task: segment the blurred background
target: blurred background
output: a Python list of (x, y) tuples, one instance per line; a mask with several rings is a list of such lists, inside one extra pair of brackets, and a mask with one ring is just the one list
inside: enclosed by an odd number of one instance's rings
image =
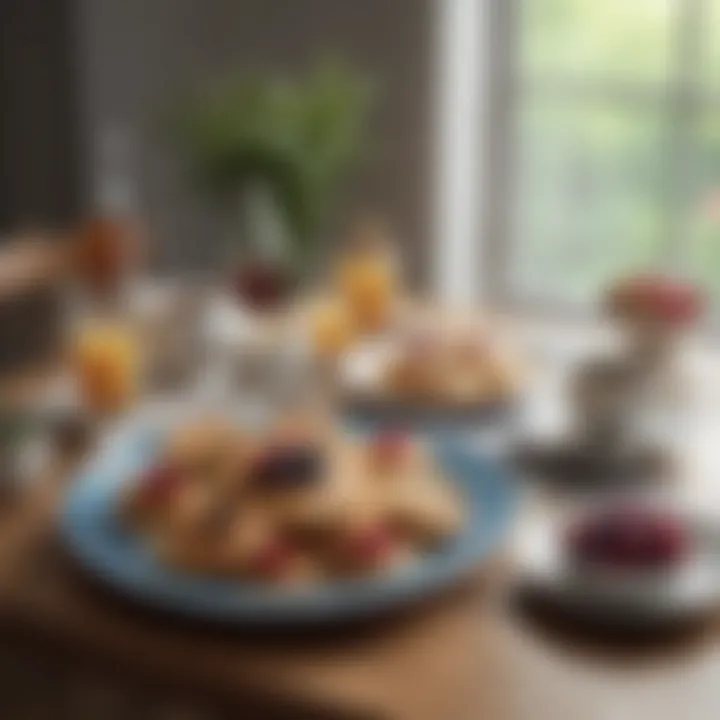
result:
[[(715, 85), (720, 59), (712, 36), (720, 8), (717, 0), (607, 0), (508, 0), (501, 2), (407, 0), (354, 3), (325, 0), (276, 0), (143, 2), (8, 0), (2, 4), (0, 80), (4, 100), (0, 129), (0, 230), (6, 238), (23, 229), (65, 227), (96, 210), (102, 165), (99, 149), (108, 133), (121, 133), (128, 144), (126, 168), (136, 208), (151, 230), (156, 268), (195, 268), (212, 262), (211, 239), (219, 234), (217, 216), (203, 205), (182, 170), (178, 149), (167, 142), (158, 119), (177, 95), (231, 70), (297, 77), (330, 55), (366, 77), (377, 90), (358, 162), (333, 210), (334, 219), (368, 208), (387, 217), (403, 240), (414, 277), (431, 284), (442, 264), (470, 273), (466, 258), (473, 258), (473, 277), (462, 280), (506, 302), (567, 307), (589, 301), (608, 278), (630, 267), (654, 265), (680, 269), (715, 293), (713, 281), (720, 258), (716, 244), (720, 208), (715, 178), (718, 154)], [(449, 182), (457, 197), (442, 199)]]
[[(316, 346), (312, 379), (298, 371), (288, 383), (330, 390), (339, 357), (379, 332), (403, 330), (391, 309), (427, 310), (438, 327), (459, 308), (523, 332), (537, 329), (525, 316), (585, 318), (618, 277), (656, 270), (661, 280), (648, 299), (687, 317), (650, 319), (661, 361), (678, 351), (703, 306), (696, 285), (708, 295), (710, 325), (720, 309), (720, 54), (720, 0), (1, 0), (0, 13), (0, 487), (33, 488), (15, 459), (26, 433), (33, 439), (35, 409), (62, 451), (81, 456), (119, 418), (152, 396), (198, 387), (217, 370), (229, 382), (210, 389), (230, 404), (249, 405), (250, 390), (271, 397), (294, 360), (298, 307)], [(207, 669), (192, 653), (207, 642), (209, 688), (222, 676), (233, 694), (258, 666), (272, 691), (281, 675), (303, 689), (316, 683), (332, 707), (342, 695), (391, 708), (377, 717), (449, 718), (445, 703), (471, 687), (475, 709), (488, 702), (493, 688), (526, 701), (522, 713), (478, 717), (598, 717), (677, 717), (677, 707), (694, 698), (693, 720), (717, 718), (717, 641), (709, 631), (711, 654), (686, 674), (649, 675), (647, 695), (617, 662), (612, 680), (563, 653), (529, 643), (523, 626), (509, 681), (492, 679), (499, 649), (510, 643), (476, 627), (480, 604), (474, 594), (443, 622), (398, 626), (397, 634), (346, 651), (335, 632), (323, 649), (307, 643), (304, 654), (260, 641), (245, 644), (199, 632), (175, 644), (175, 631), (102, 607), (74, 581), (48, 537), (67, 469), (43, 456), (54, 496), (31, 513), (0, 502), (0, 522), (21, 530), (0, 548), (0, 626), (26, 622), (46, 645), (48, 627), (75, 643), (158, 667), (185, 692), (177, 658), (188, 660), (191, 680)], [(672, 439), (693, 440), (682, 460), (690, 494), (704, 502), (717, 495), (717, 387), (695, 381), (702, 419), (668, 426)], [(519, 371), (503, 400), (520, 402), (535, 364), (556, 365), (561, 381), (574, 372), (560, 340), (577, 340), (565, 322), (554, 335), (541, 324), (537, 354), (528, 332), (518, 344)], [(590, 363), (585, 395), (569, 398), (581, 410), (614, 386), (618, 409), (643, 373), (620, 377), (615, 366)], [(426, 349), (442, 344), (407, 323), (411, 362), (425, 370)], [(34, 668), (22, 691), (32, 700), (49, 676), (64, 684), (62, 672)], [(27, 369), (42, 367), (19, 403), (11, 399)], [(490, 331), (469, 345), (471, 358), (494, 349)], [(82, 705), (93, 682), (73, 679)], [(108, 702), (111, 718), (127, 693), (120, 688)], [(0, 658), (0, 675), (16, 661), (12, 650)], [(664, 282), (664, 273), (691, 281), (687, 287)], [(144, 298), (148, 305), (130, 309), (119, 300)], [(709, 354), (710, 376), (716, 375), (717, 357)], [(14, 411), (26, 404), (33, 423)], [(91, 710), (70, 717), (106, 717)], [(126, 632), (136, 654), (125, 654)]]
[(289, 4), (280, 0), (147, 2), (10, 1), (2, 7), (2, 82), (5, 108), (2, 121), (3, 167), (1, 225), (5, 234), (26, 226), (69, 224), (93, 208), (102, 167), (97, 153), (104, 133), (121, 131), (129, 139), (129, 173), (137, 203), (159, 248), (154, 261), (162, 268), (191, 268), (207, 262), (208, 239), (218, 232), (214, 217), (203, 209), (179, 169), (178, 153), (166, 143), (160, 120), (180, 94), (229, 71), (297, 77), (325, 57), (335, 58), (380, 83), (382, 94), (363, 145), (364, 162), (353, 180), (354, 205), (375, 208), (390, 215), (416, 248), (427, 243), (426, 211), (430, 168), (428, 142), (433, 59), (431, 2), (353, 3), (312, 0)]
[(634, 264), (672, 267), (693, 277), (715, 295), (717, 266), (717, 187), (718, 137), (714, 96), (719, 57), (713, 36), (719, 9), (716, 2), (642, 0), (631, 3), (552, 0), (545, 2), (509, 3), (511, 16), (500, 31), (507, 33), (514, 101), (513, 135), (505, 140), (513, 156), (514, 179), (509, 191), (516, 211), (506, 237), (513, 250), (508, 285), (518, 293), (535, 293), (572, 303), (590, 297), (602, 281)]

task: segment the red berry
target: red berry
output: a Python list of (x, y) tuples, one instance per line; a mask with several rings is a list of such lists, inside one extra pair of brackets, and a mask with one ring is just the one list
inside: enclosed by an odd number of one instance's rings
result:
[(144, 475), (141, 482), (143, 497), (152, 504), (159, 504), (171, 501), (177, 493), (182, 483), (182, 476), (176, 469), (168, 466), (156, 466), (148, 470)]
[(662, 276), (645, 275), (633, 278), (617, 285), (612, 295), (619, 307), (639, 315), (653, 318), (675, 324), (686, 324), (695, 319), (701, 311), (703, 303), (699, 292), (691, 285)]
[(687, 533), (680, 523), (675, 518), (669, 517), (660, 517), (656, 519), (656, 525), (654, 529), (655, 537), (655, 545), (654, 552), (655, 556), (661, 560), (674, 561), (678, 560), (685, 556), (689, 548), (689, 537)]
[(647, 508), (629, 507), (607, 512), (598, 517), (584, 520), (569, 529), (567, 536), (568, 544), (574, 555), (581, 560), (626, 569), (637, 569), (666, 567), (678, 562), (686, 555), (690, 539), (679, 518)]
[(371, 450), (374, 458), (379, 464), (384, 466), (396, 464), (406, 456), (409, 446), (409, 438), (405, 433), (398, 431), (384, 431), (375, 436), (372, 441)]
[(263, 547), (261, 547), (251, 561), (251, 571), (258, 576), (269, 578), (276, 578), (280, 577), (285, 573), (293, 559), (294, 555), (294, 551), (291, 545), (287, 542), (279, 538), (275, 538)]
[(362, 565), (373, 565), (379, 563), (388, 556), (393, 547), (393, 536), (387, 528), (381, 525), (376, 525), (355, 530), (348, 537), (346, 543), (346, 552), (350, 558)]
[(662, 315), (670, 321), (681, 323), (688, 322), (695, 318), (699, 311), (699, 301), (694, 292), (689, 289), (678, 286), (665, 287), (661, 295), (659, 302), (660, 308)]
[(628, 567), (641, 566), (646, 563), (648, 543), (647, 529), (641, 525), (635, 526), (621, 522), (610, 536), (609, 545), (607, 549), (607, 559), (619, 566)]

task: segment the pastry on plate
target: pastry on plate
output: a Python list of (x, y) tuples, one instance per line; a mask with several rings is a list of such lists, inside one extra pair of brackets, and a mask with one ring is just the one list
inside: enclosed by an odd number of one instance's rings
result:
[(253, 438), (241, 429), (229, 433), (227, 426), (192, 427), (171, 433), (154, 466), (144, 469), (122, 494), (120, 509), (124, 521), (163, 562), (194, 573), (233, 576), (267, 583), (295, 585), (338, 577), (359, 576), (386, 571), (407, 564), (460, 531), (463, 524), (462, 503), (428, 451), (418, 442), (398, 432), (383, 432), (368, 438), (349, 438), (328, 430), (327, 424), (288, 419)]

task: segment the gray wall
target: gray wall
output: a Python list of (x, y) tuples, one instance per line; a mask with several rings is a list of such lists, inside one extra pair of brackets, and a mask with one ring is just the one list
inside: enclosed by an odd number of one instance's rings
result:
[(75, 216), (79, 200), (76, 156), (75, 111), (75, 69), (72, 0), (1, 0), (0, 5), (0, 235), (30, 228), (63, 225)]
[[(82, 66), (81, 91), (82, 132), (89, 139), (102, 125), (120, 120), (127, 123), (138, 134), (141, 201), (155, 237), (163, 241), (162, 265), (202, 264), (207, 245), (218, 232), (210, 213), (203, 210), (187, 188), (175, 157), (149, 129), (164, 102), (189, 83), (218, 69), (236, 66), (293, 72), (330, 53), (345, 59), (375, 77), (381, 91), (370, 135), (366, 163), (354, 182), (349, 205), (356, 210), (371, 209), (385, 213), (405, 240), (415, 273), (421, 271), (423, 250), (428, 240), (430, 144), (432, 0), (78, 0)], [(89, 153), (86, 159), (86, 198), (91, 194), (93, 163)]]

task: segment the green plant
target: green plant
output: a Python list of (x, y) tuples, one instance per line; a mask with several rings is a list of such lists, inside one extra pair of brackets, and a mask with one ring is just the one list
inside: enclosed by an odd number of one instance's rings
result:
[(217, 200), (231, 201), (244, 186), (261, 184), (272, 194), (293, 247), (289, 248), (295, 262), (304, 260), (317, 239), (339, 184), (358, 156), (370, 98), (370, 90), (364, 78), (346, 68), (325, 64), (304, 77), (293, 81), (261, 76), (237, 75), (220, 80), (194, 93), (182, 103), (175, 117), (176, 136), (196, 183), (205, 194)]

